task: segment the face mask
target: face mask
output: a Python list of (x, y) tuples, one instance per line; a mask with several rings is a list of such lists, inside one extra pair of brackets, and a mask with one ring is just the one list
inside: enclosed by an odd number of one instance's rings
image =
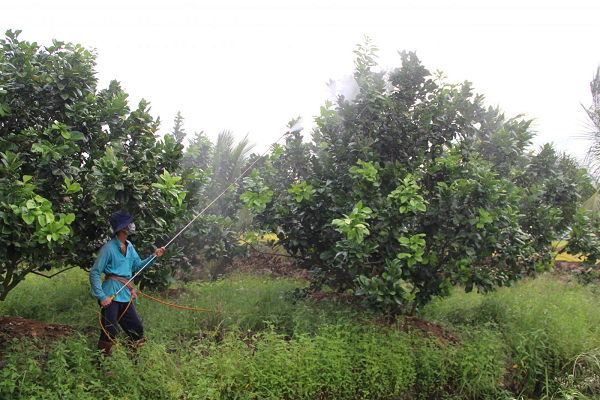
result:
[(127, 234), (130, 235), (134, 233), (136, 228), (135, 224), (136, 223), (132, 222), (128, 225), (128, 229)]

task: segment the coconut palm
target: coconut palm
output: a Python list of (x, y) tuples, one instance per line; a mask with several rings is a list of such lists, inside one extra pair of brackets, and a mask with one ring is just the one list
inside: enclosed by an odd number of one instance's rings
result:
[[(249, 142), (248, 135), (236, 143), (234, 134), (230, 131), (222, 131), (218, 136), (212, 152), (212, 159), (210, 164), (211, 174), (211, 181), (205, 192), (207, 199), (213, 199), (221, 193), (237, 179), (244, 170), (247, 164), (247, 159), (255, 145)], [(212, 213), (226, 215), (230, 211), (235, 211), (236, 207), (231, 207), (230, 201), (235, 201), (234, 196), (225, 196), (229, 198), (219, 202), (218, 206), (213, 209)]]
[[(595, 178), (597, 184), (600, 180), (600, 66), (590, 84), (590, 88), (592, 93), (592, 105), (588, 108), (584, 107), (589, 119), (588, 130), (584, 137), (590, 142), (590, 146), (586, 155), (585, 161), (589, 166), (591, 171)], [(594, 220), (598, 220), (598, 214), (600, 211), (600, 189), (584, 203), (583, 207), (587, 210), (591, 210)]]
[(585, 136), (590, 141), (590, 147), (586, 155), (586, 160), (592, 169), (592, 171), (596, 176), (600, 175), (600, 66), (590, 84), (590, 88), (592, 93), (592, 105), (588, 108), (584, 107), (585, 110), (589, 118), (589, 129)]

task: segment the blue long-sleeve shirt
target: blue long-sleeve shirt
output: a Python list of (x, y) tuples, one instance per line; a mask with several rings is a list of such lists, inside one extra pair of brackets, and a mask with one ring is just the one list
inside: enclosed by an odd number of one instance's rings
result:
[[(150, 262), (146, 268), (150, 267), (155, 263), (156, 259), (151, 261), (152, 256), (142, 261), (130, 241), (126, 241), (127, 247), (127, 251), (125, 256), (120, 250), (121, 242), (115, 235), (111, 240), (102, 247), (94, 264), (90, 272), (89, 280), (94, 297), (101, 301), (115, 294), (124, 284), (115, 280), (105, 280), (101, 283), (101, 273), (116, 275), (129, 279), (131, 278), (133, 274)], [(123, 302), (128, 302), (131, 297), (130, 289), (125, 288), (115, 297), (114, 301)]]

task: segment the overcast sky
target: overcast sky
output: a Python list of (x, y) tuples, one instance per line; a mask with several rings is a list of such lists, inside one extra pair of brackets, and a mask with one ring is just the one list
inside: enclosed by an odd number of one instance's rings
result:
[(450, 82), (472, 81), (477, 93), (485, 94), (487, 105), (498, 105), (510, 116), (525, 114), (535, 120), (536, 146), (549, 141), (576, 156), (583, 155), (588, 144), (577, 136), (585, 132), (587, 120), (581, 104), (589, 106), (591, 102), (589, 84), (600, 62), (600, 1), (553, 0), (539, 1), (408, 1), (346, 0), (342, 1), (228, 0), (223, 1), (181, 0), (111, 0), (97, 1), (75, 0), (0, 0), (0, 27), (3, 32), (8, 29), (23, 29), (20, 39), (50, 46), (52, 38), (78, 43), (97, 50), (99, 88), (105, 88), (112, 79), (120, 81), (135, 107), (142, 97), (151, 102), (153, 116), (162, 118), (161, 133), (171, 131), (176, 113), (180, 111), (186, 120), (185, 128), (189, 135), (202, 130), (213, 139), (222, 130), (231, 130), (241, 139), (247, 132), (261, 153), (284, 133), (291, 117), (303, 116), (308, 126), (329, 94), (327, 82), (353, 73), (354, 49), (367, 34), (379, 48), (379, 64), (388, 68), (401, 66), (397, 51), (413, 50), (430, 71), (442, 70)]

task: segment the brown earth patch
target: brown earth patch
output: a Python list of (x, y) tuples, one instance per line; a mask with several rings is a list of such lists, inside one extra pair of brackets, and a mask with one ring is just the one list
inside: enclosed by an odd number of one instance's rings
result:
[(37, 321), (15, 317), (0, 317), (0, 338), (3, 342), (8, 339), (15, 337), (19, 338), (23, 337), (34, 338), (43, 338), (46, 340), (56, 340), (72, 334), (72, 329), (68, 326), (57, 324), (47, 324)]
[(558, 279), (565, 282), (577, 282), (589, 284), (600, 284), (600, 266), (597, 265), (593, 267), (586, 266), (581, 262), (577, 262), (557, 261), (550, 272), (554, 276)]
[(361, 299), (350, 293), (340, 293), (332, 291), (316, 291), (308, 293), (308, 298), (312, 299), (317, 304), (324, 301), (339, 300), (349, 304), (356, 305)]
[(397, 325), (401, 330), (407, 333), (412, 334), (416, 333), (418, 335), (437, 338), (441, 344), (445, 344), (449, 343), (454, 344), (458, 344), (459, 342), (458, 338), (445, 326), (413, 316), (406, 316)]
[[(406, 333), (413, 334), (422, 337), (437, 338), (442, 345), (459, 343), (459, 339), (453, 332), (443, 325), (413, 316), (401, 316), (396, 319), (383, 317), (374, 317), (364, 321), (382, 327), (387, 327), (400, 330)], [(360, 299), (353, 295), (348, 293), (342, 293), (318, 291), (309, 294), (309, 298), (317, 303), (329, 300), (341, 300), (355, 307), (356, 310), (360, 310), (359, 301)]]
[(239, 271), (256, 274), (267, 274), (274, 278), (279, 277), (286, 277), (300, 279), (308, 279), (308, 271), (304, 269), (299, 269), (294, 260), (285, 254), (267, 249), (263, 251), (252, 251), (249, 258), (238, 258), (234, 260), (228, 270), (233, 271)]
[(73, 333), (72, 329), (68, 326), (57, 324), (46, 324), (38, 321), (15, 317), (10, 317), (4, 316), (0, 318), (0, 367), (2, 364), (2, 356), (5, 351), (6, 344), (14, 338), (28, 338), (33, 339), (37, 338), (42, 339), (46, 342), (59, 340)]
[(553, 267), (552, 273), (557, 273), (557, 274), (574, 272), (579, 272), (579, 270), (583, 269), (582, 264), (582, 262), (574, 262), (560, 261), (556, 261)]

